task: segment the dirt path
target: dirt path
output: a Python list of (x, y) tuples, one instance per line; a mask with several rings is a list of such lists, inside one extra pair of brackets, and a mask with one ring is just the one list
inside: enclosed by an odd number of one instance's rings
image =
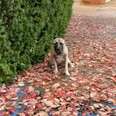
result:
[[(102, 13), (102, 15), (107, 16), (107, 14), (112, 16), (112, 17), (116, 16), (116, 12), (115, 14), (116, 10), (116, 0), (112, 0), (109, 2), (105, 4), (97, 5), (93, 5), (85, 4), (82, 2), (80, 1), (82, 0), (74, 0), (73, 9), (73, 15), (77, 15), (78, 13), (81, 14), (79, 13), (89, 15), (95, 15), (96, 13), (101, 15)], [(100, 11), (102, 12), (99, 12)], [(105, 15), (104, 14), (105, 12)]]
[(39, 116), (85, 116), (85, 115), (92, 116), (115, 116), (116, 112), (115, 113), (116, 105), (116, 14), (116, 10), (113, 5), (109, 8), (102, 6), (97, 6), (94, 8), (90, 6), (79, 6), (78, 0), (75, 0), (73, 8), (73, 14), (66, 32), (65, 37), (64, 37), (69, 47), (71, 61), (72, 60), (76, 66), (72, 69), (70, 69), (71, 74), (71, 78), (65, 78), (63, 74), (60, 74), (57, 76), (54, 75), (52, 70), (48, 66), (48, 62), (49, 58), (46, 58), (45, 62), (32, 67), (32, 68), (25, 71), (21, 74), (13, 85), (7, 86), (2, 86), (0, 89), (0, 116), (9, 116), (7, 115), (15, 116), (16, 114), (20, 114), (20, 116), (38, 116), (40, 112), (44, 114)]

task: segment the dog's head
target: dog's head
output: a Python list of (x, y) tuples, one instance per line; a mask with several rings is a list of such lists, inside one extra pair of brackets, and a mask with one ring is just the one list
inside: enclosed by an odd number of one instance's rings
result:
[(59, 55), (63, 53), (63, 47), (65, 44), (65, 42), (63, 38), (56, 38), (54, 41), (54, 49), (57, 55)]

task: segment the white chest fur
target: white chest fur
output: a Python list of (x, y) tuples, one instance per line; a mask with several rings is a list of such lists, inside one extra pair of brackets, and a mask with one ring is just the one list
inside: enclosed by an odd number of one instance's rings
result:
[(61, 63), (65, 61), (65, 59), (64, 55), (58, 55), (56, 58), (57, 63)]

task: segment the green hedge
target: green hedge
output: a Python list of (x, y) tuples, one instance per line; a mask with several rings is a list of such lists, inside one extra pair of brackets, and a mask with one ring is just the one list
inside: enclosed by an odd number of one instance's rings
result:
[(54, 37), (63, 36), (71, 14), (72, 0), (0, 0), (0, 83), (5, 83), (11, 80), (18, 72), (23, 70), (35, 63), (41, 62), (50, 48), (50, 47)]

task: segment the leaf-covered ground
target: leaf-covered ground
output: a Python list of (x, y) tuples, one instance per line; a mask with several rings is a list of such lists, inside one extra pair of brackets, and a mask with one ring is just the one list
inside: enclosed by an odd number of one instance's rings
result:
[[(70, 68), (71, 76), (66, 78), (61, 72), (58, 76), (55, 76), (52, 69), (48, 66), (49, 57), (47, 57), (43, 63), (36, 65), (29, 69), (25, 71), (17, 77), (16, 81), (14, 84), (7, 86), (3, 85), (0, 89), (0, 116), (17, 116), (18, 113), (21, 116), (116, 116), (116, 23), (115, 18), (107, 17), (100, 17), (82, 15), (72, 16), (70, 23), (68, 27), (67, 32), (65, 35), (65, 39), (69, 48), (69, 56), (75, 65), (74, 68)], [(63, 69), (62, 65), (60, 69)]]

